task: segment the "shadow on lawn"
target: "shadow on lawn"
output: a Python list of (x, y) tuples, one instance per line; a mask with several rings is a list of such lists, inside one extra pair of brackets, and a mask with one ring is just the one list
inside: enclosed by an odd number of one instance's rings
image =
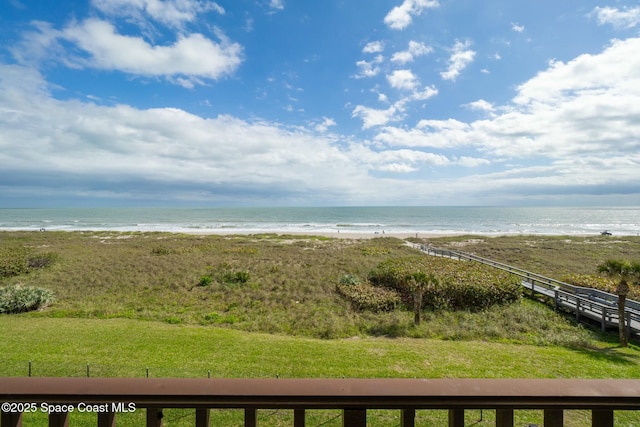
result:
[[(640, 347), (634, 344), (630, 344), (628, 348), (638, 353), (636, 354), (632, 354), (627, 351), (624, 351), (622, 347), (595, 348), (573, 348), (573, 350), (597, 361), (603, 361), (623, 365), (636, 365), (640, 364)], [(605, 336), (601, 341), (616, 344), (615, 340)]]

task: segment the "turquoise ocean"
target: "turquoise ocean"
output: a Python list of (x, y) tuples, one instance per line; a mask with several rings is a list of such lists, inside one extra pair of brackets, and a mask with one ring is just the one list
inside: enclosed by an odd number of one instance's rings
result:
[(324, 233), (328, 232), (363, 233), (472, 233), (488, 235), (510, 234), (597, 235), (606, 229), (614, 235), (640, 235), (640, 207), (394, 207), (334, 207), (228, 208), (153, 208), (108, 208), (0, 209), (0, 230), (33, 230), (140, 231), (231, 233)]

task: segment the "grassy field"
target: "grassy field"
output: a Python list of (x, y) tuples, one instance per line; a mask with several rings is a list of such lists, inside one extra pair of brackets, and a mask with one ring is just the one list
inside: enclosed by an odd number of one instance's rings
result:
[[(20, 315), (0, 317), (4, 336), (0, 343), (0, 376), (27, 376), (28, 362), (32, 360), (32, 376), (86, 376), (88, 363), (91, 376), (145, 377), (148, 371), (150, 377), (256, 377), (292, 378), (296, 377), (461, 378), (640, 378), (640, 354), (635, 344), (625, 350), (612, 343), (601, 342), (589, 349), (576, 349), (554, 346), (517, 345), (480, 341), (456, 341), (402, 338), (359, 338), (328, 340), (246, 332), (199, 325), (171, 325), (166, 323), (123, 319), (69, 319), (41, 318)], [(240, 425), (240, 414), (232, 411), (213, 411), (216, 421), (211, 425)], [(291, 415), (286, 411), (269, 417), (270, 411), (262, 411), (261, 425), (286, 425)], [(397, 412), (381, 411), (371, 414), (372, 425), (394, 425)], [(420, 411), (419, 425), (441, 425), (440, 419), (447, 415), (440, 412)], [(193, 414), (182, 411), (168, 411), (169, 425), (187, 425)], [(567, 415), (568, 425), (588, 425), (588, 412), (572, 411)], [(637, 426), (640, 419), (636, 414), (622, 412), (617, 415), (618, 425)], [(522, 411), (518, 415), (520, 424), (540, 422), (541, 414), (535, 411)], [(335, 417), (332, 411), (314, 412), (309, 425), (318, 425)], [(479, 417), (478, 411), (469, 411), (469, 420)], [(493, 418), (490, 410), (484, 416), (487, 423)], [(325, 425), (340, 425), (337, 419)], [(79, 425), (92, 421), (79, 419)]]
[[(91, 376), (160, 377), (276, 377), (563, 378), (640, 378), (640, 353), (636, 342), (626, 349), (616, 345), (616, 333), (600, 334), (596, 328), (583, 327), (539, 302), (528, 300), (479, 312), (426, 312), (421, 326), (412, 326), (413, 314), (403, 309), (379, 314), (354, 310), (336, 291), (336, 284), (345, 273), (363, 278), (383, 260), (416, 253), (398, 239), (347, 240), (296, 236), (197, 236), (154, 233), (45, 233), (0, 233), (1, 248), (26, 247), (35, 253), (55, 253), (53, 265), (23, 275), (1, 279), (0, 286), (17, 283), (48, 288), (56, 292), (57, 302), (40, 312), (0, 316), (0, 376), (26, 376), (31, 362), (32, 376), (86, 376), (88, 367)], [(526, 236), (490, 238), (474, 236), (430, 239), (433, 245), (461, 249), (557, 278), (569, 273), (594, 273), (596, 265), (609, 257), (640, 258), (640, 238), (593, 238)], [(260, 425), (293, 425), (290, 411), (259, 411)], [(337, 412), (312, 411), (308, 417), (308, 425), (341, 426)], [(166, 412), (165, 426), (193, 425), (193, 413), (175, 410)], [(241, 413), (214, 410), (212, 425), (241, 425)], [(369, 415), (372, 425), (399, 425), (398, 412), (374, 411)], [(418, 425), (443, 425), (447, 412), (418, 411)], [(468, 411), (467, 425), (493, 425), (493, 412)], [(541, 411), (518, 411), (515, 425), (542, 424)], [(616, 412), (616, 426), (640, 426), (637, 413)], [(589, 425), (588, 412), (569, 411), (566, 426)], [(144, 421), (143, 410), (122, 419), (120, 425), (141, 425)], [(76, 425), (95, 425), (94, 418), (80, 417), (71, 421)], [(25, 418), (26, 425), (46, 425), (46, 418)], [(211, 277), (211, 282), (201, 287), (203, 277)]]
[[(401, 240), (390, 238), (357, 240), (296, 236), (257, 235), (253, 236), (200, 236), (159, 233), (62, 232), (30, 233), (0, 233), (2, 247), (27, 247), (35, 253), (51, 253), (56, 256), (53, 265), (25, 275), (2, 279), (1, 285), (18, 283), (46, 288), (55, 292), (58, 300), (51, 308), (31, 316), (98, 318), (123, 318), (160, 321), (175, 324), (194, 324), (220, 326), (247, 331), (326, 338), (361, 336), (401, 336), (446, 339), (470, 339), (478, 337), (494, 341), (582, 346), (592, 339), (592, 333), (574, 325), (546, 308), (527, 302), (489, 309), (480, 313), (460, 312), (425, 313), (426, 321), (418, 327), (411, 325), (412, 314), (406, 310), (378, 313), (355, 310), (336, 290), (337, 283), (346, 273), (363, 279), (383, 260), (417, 253)], [(640, 258), (640, 239), (575, 238), (527, 236), (490, 238), (464, 236), (455, 238), (431, 240), (433, 244), (464, 249), (557, 278), (567, 273), (594, 273), (598, 263), (610, 257)]]

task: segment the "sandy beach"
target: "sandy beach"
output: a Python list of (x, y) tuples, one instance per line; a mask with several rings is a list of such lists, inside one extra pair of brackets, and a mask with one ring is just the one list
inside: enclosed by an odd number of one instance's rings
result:
[[(201, 235), (217, 235), (224, 236), (237, 235), (246, 236), (264, 234), (273, 234), (285, 236), (287, 235), (300, 236), (318, 236), (332, 238), (355, 239), (369, 239), (389, 237), (401, 239), (414, 238), (427, 238), (450, 237), (469, 234), (467, 233), (442, 233), (420, 232), (416, 233), (390, 232), (350, 232), (328, 231), (313, 231), (309, 232), (291, 231), (260, 232), (252, 231), (239, 231), (230, 229), (228, 232), (219, 230), (197, 230), (185, 232), (186, 234)], [(482, 234), (473, 234), (479, 236)], [(488, 235), (486, 237), (492, 237)]]

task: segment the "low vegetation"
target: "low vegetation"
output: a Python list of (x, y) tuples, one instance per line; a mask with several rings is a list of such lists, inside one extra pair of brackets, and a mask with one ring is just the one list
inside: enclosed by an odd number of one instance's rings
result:
[(25, 287), (18, 285), (10, 285), (0, 289), (0, 314), (13, 314), (26, 312), (41, 309), (53, 302), (55, 298), (52, 292), (46, 289), (31, 287)]
[(56, 258), (56, 254), (51, 252), (36, 251), (32, 248), (19, 245), (12, 245), (8, 246), (0, 246), (0, 279), (23, 275), (31, 272), (37, 269), (45, 268), (54, 262)]
[(522, 292), (517, 278), (504, 272), (476, 263), (469, 263), (443, 258), (419, 255), (386, 260), (378, 265), (369, 275), (369, 280), (376, 286), (396, 290), (408, 305), (412, 304), (415, 287), (422, 285), (422, 307), (431, 310), (459, 310), (480, 311), (498, 305), (516, 302), (520, 299)]
[[(1, 317), (0, 376), (24, 376), (32, 369), (33, 376), (69, 376), (166, 377), (232, 377), (507, 378), (638, 378), (640, 364), (637, 345), (620, 348), (613, 333), (601, 334), (527, 298), (459, 310), (426, 308), (417, 326), (400, 290), (409, 289), (423, 279), (412, 270), (397, 287), (373, 286), (377, 273), (400, 268), (417, 253), (398, 239), (347, 240), (294, 236), (196, 236), (159, 233), (56, 232), (36, 233), (0, 233), (3, 251), (10, 247), (25, 258), (48, 253), (52, 261), (38, 268), (34, 265), (0, 277), (0, 287), (41, 287), (54, 291), (58, 299), (45, 310)], [(596, 265), (611, 257), (640, 259), (640, 239), (560, 238), (525, 236), (489, 239), (470, 236), (433, 241), (436, 246), (449, 245), (557, 278), (571, 274), (593, 274)], [(260, 410), (259, 425), (293, 425), (291, 410)], [(340, 425), (340, 411), (308, 411), (308, 425)], [(166, 424), (180, 427), (194, 424), (193, 412), (170, 408), (164, 412)], [(241, 425), (242, 411), (213, 410), (211, 425)], [(418, 425), (446, 425), (447, 411), (419, 410), (416, 417)], [(371, 426), (398, 425), (398, 411), (367, 411)], [(543, 425), (542, 411), (515, 411), (516, 425)], [(494, 425), (495, 413), (468, 410), (466, 424)], [(588, 411), (565, 411), (565, 426), (588, 425), (591, 421)], [(639, 426), (640, 415), (633, 411), (616, 411), (616, 426)], [(145, 422), (144, 411), (118, 416), (118, 425), (139, 425)], [(95, 425), (94, 414), (72, 414), (72, 425)], [(46, 425), (45, 414), (25, 414), (25, 424)], [(393, 291), (392, 305), (382, 294), (367, 295), (384, 289)], [(349, 290), (364, 297), (360, 300), (343, 297)], [(26, 259), (12, 253), (3, 259)], [(434, 273), (437, 284), (447, 281)], [(428, 277), (432, 270), (418, 269)]]
[[(0, 286), (18, 285), (48, 289), (55, 293), (56, 301), (46, 310), (27, 314), (33, 316), (90, 318), (119, 318), (160, 321), (172, 324), (213, 325), (247, 331), (325, 338), (364, 336), (368, 335), (449, 339), (473, 339), (579, 347), (587, 345), (595, 332), (580, 327), (547, 308), (526, 300), (518, 300), (513, 281), (476, 269), (465, 271), (467, 263), (444, 265), (449, 262), (420, 255), (401, 240), (390, 238), (364, 240), (334, 239), (286, 235), (208, 236), (161, 233), (71, 232), (12, 232), (0, 234), (3, 245), (19, 255), (12, 258), (6, 249), (4, 259), (28, 259), (45, 254), (52, 260), (46, 267), (22, 269), (19, 275), (6, 275), (0, 278)], [(394, 269), (400, 271), (409, 259), (435, 270), (439, 285), (425, 290), (421, 324), (415, 325), (411, 305), (411, 283), (385, 282), (385, 274)], [(523, 262), (537, 255), (547, 267), (563, 265), (555, 249), (545, 257), (546, 249), (528, 243), (533, 237), (519, 237)], [(579, 248), (568, 255), (570, 259), (588, 261), (603, 252), (599, 244), (588, 243), (588, 239), (573, 238), (570, 247)], [(467, 245), (461, 249), (474, 251), (496, 241), (497, 247), (517, 247), (518, 240), (488, 239), (485, 243), (466, 244), (463, 237), (445, 244)], [(640, 240), (631, 238), (614, 247), (640, 253)], [(543, 270), (514, 261), (516, 265), (548, 274)], [(583, 273), (585, 268), (562, 272)], [(618, 254), (609, 252), (604, 259)]]

